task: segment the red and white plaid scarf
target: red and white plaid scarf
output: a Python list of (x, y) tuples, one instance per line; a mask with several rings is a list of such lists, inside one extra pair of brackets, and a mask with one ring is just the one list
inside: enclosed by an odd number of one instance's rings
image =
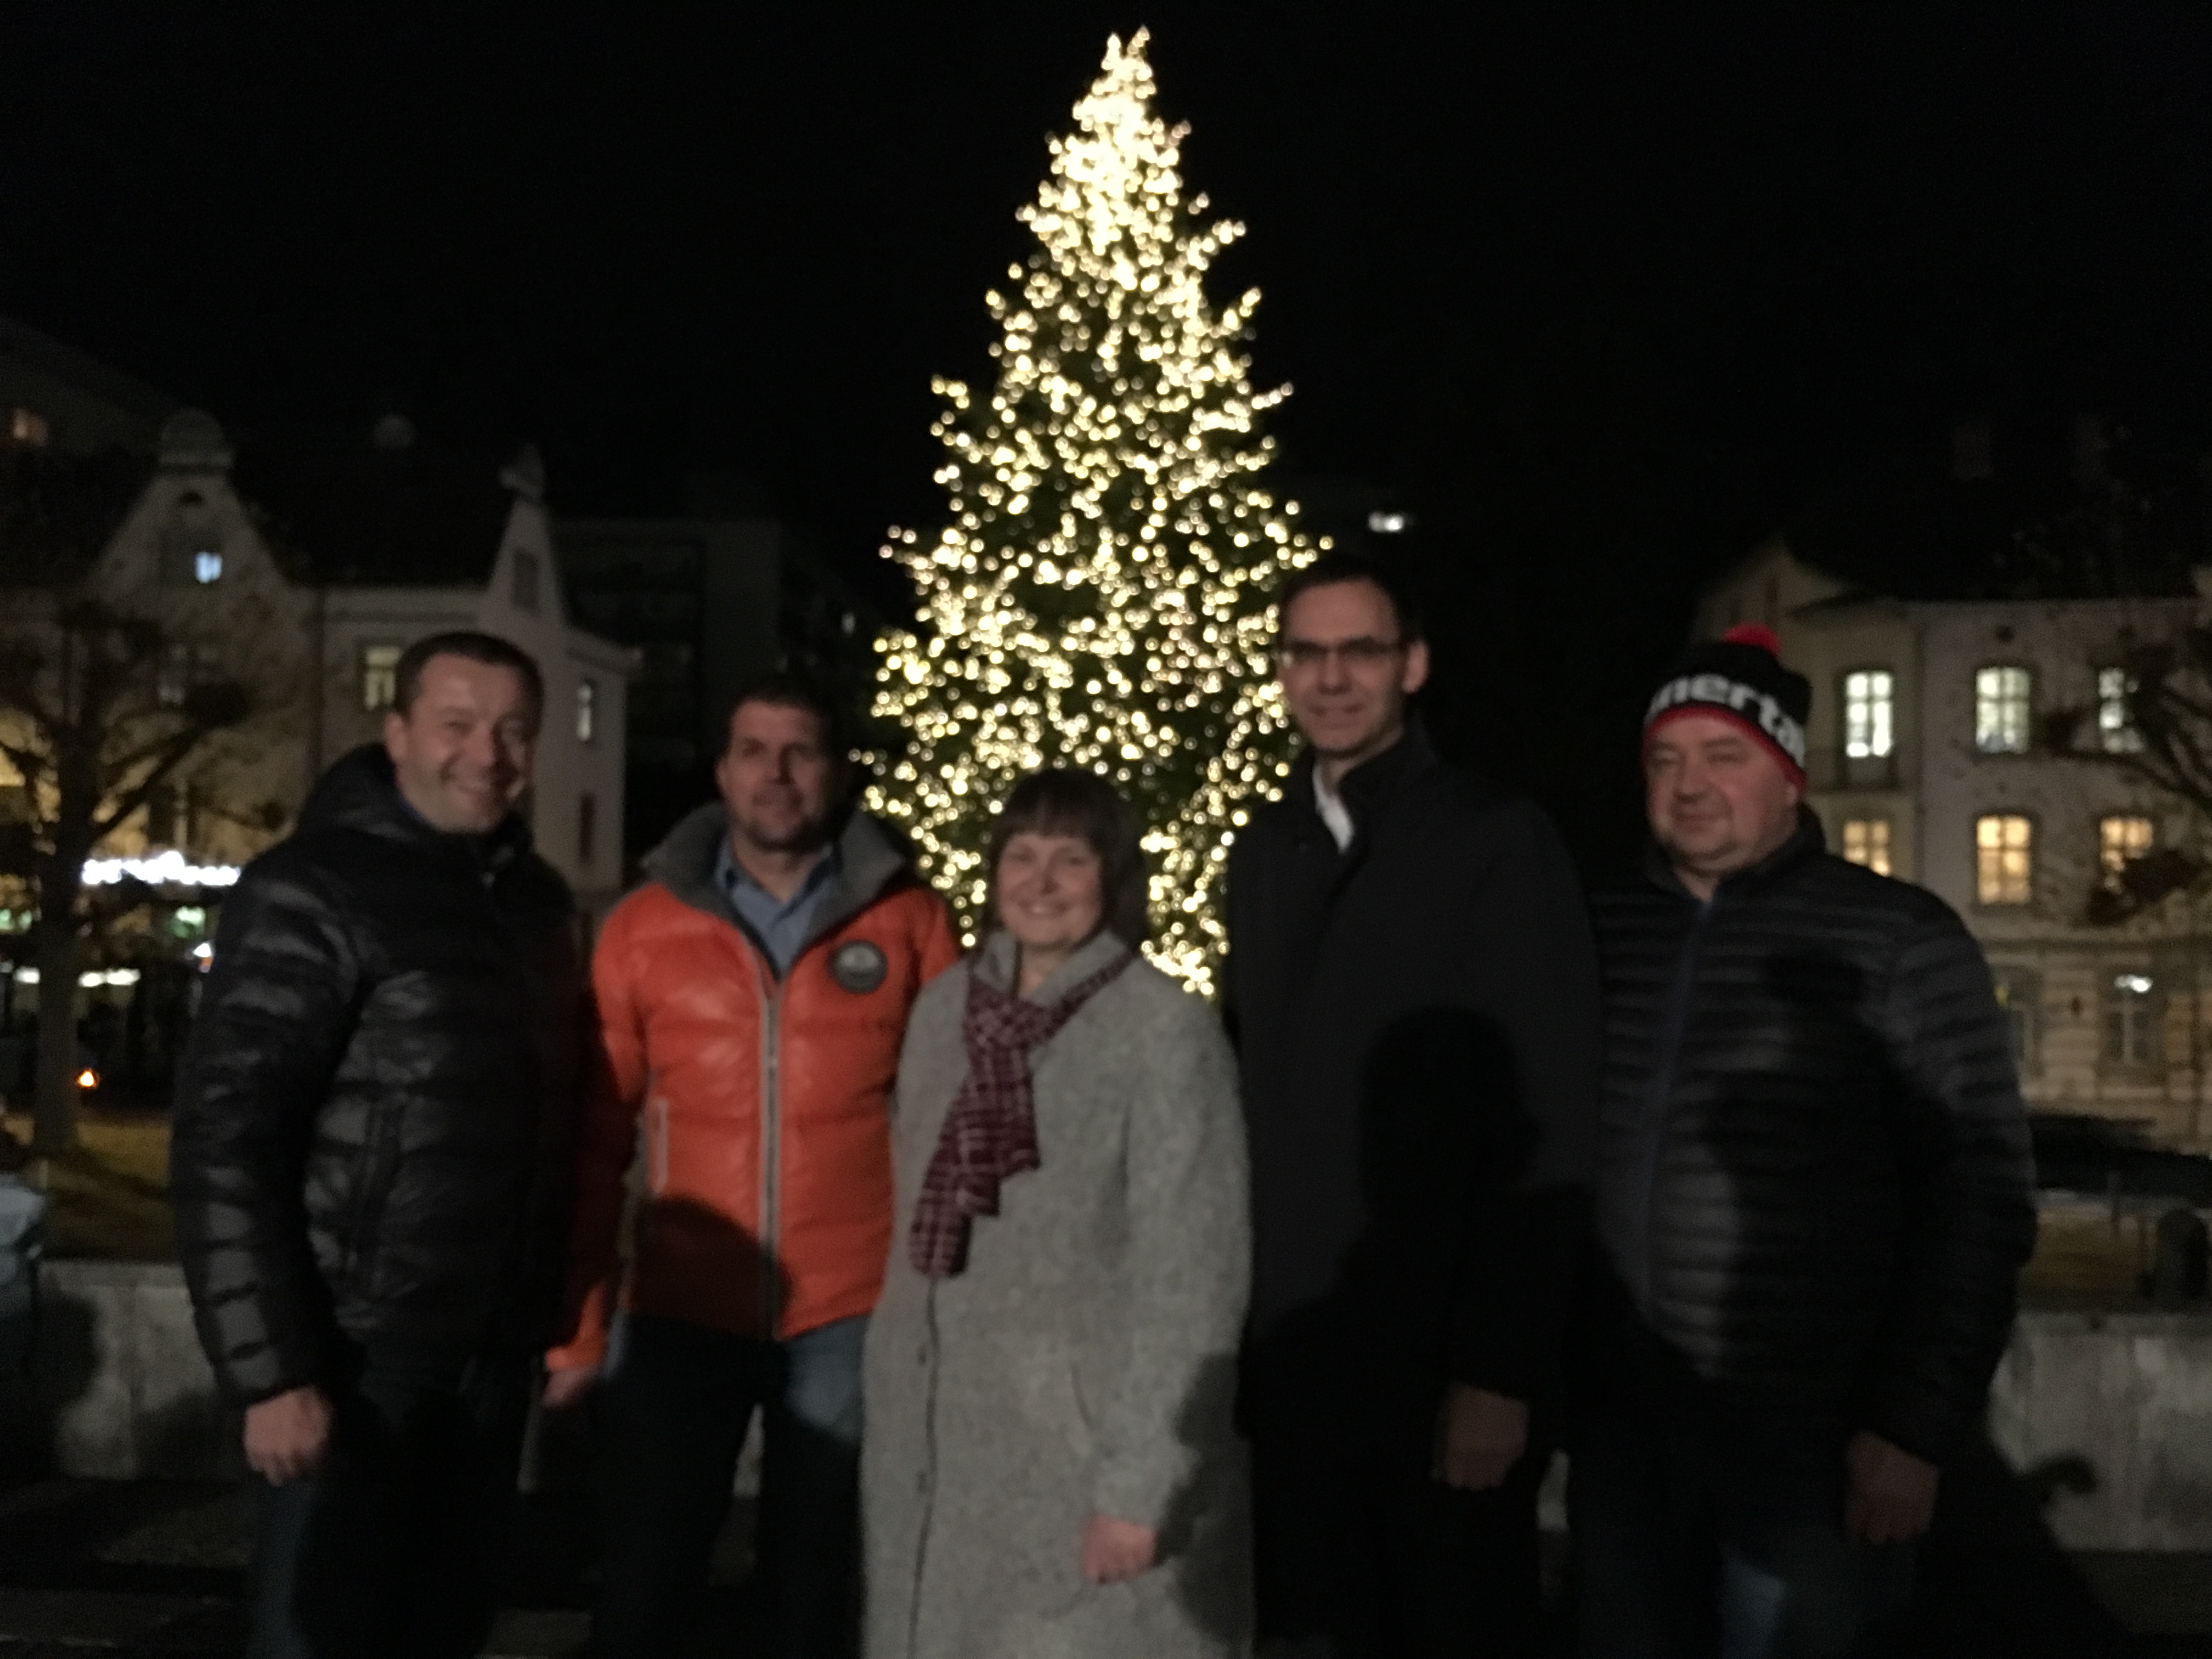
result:
[(954, 1276), (965, 1267), (972, 1218), (998, 1213), (1000, 1185), (1012, 1176), (1040, 1167), (1030, 1060), (1086, 1001), (1125, 969), (1134, 957), (1129, 952), (1082, 981), (1055, 1002), (1043, 1006), (989, 984), (971, 969), (963, 1020), (963, 1037), (968, 1064), (967, 1076), (943, 1126), (939, 1140), (925, 1175), (910, 1231), (908, 1256), (916, 1271), (932, 1279)]

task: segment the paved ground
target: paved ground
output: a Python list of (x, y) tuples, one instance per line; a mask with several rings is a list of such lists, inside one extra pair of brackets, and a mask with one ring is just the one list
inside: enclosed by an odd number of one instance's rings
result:
[[(246, 1495), (237, 1488), (190, 1484), (50, 1480), (20, 1485), (0, 1493), (0, 1659), (92, 1659), (92, 1656), (174, 1659), (239, 1653), (246, 1634), (239, 1595), (251, 1546), (251, 1514)], [(508, 1586), (511, 1606), (496, 1627), (487, 1652), (515, 1659), (556, 1659), (578, 1652), (585, 1638), (588, 1534), (580, 1504), (572, 1498), (530, 1499), (521, 1517), (518, 1571)], [(740, 1611), (726, 1589), (716, 1610), (726, 1621)]]
[[(238, 1489), (192, 1484), (46, 1480), (0, 1489), (0, 1659), (204, 1659), (240, 1652), (245, 1634), (239, 1594), (250, 1547), (250, 1510)], [(2044, 1618), (2032, 1605), (2052, 1589), (2048, 1583), (1965, 1582), (1955, 1558), (1949, 1565), (1948, 1606), (1917, 1654), (1970, 1656), (2048, 1652), (2082, 1659), (2103, 1654), (2212, 1656), (2212, 1556), (2101, 1555), (2073, 1558), (2070, 1565), (2130, 1636), (2035, 1638)], [(512, 1659), (568, 1659), (581, 1650), (589, 1590), (589, 1530), (580, 1499), (549, 1496), (526, 1501), (508, 1602), (487, 1651)], [(750, 1515), (740, 1507), (722, 1544), (707, 1651), (740, 1651), (747, 1621), (741, 1592)]]

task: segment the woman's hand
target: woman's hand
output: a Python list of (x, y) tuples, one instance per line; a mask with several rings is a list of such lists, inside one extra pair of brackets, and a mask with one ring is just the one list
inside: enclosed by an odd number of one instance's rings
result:
[(1100, 1586), (1132, 1580), (1157, 1565), (1158, 1539), (1152, 1529), (1104, 1515), (1094, 1515), (1087, 1523), (1083, 1543), (1083, 1571), (1087, 1580)]

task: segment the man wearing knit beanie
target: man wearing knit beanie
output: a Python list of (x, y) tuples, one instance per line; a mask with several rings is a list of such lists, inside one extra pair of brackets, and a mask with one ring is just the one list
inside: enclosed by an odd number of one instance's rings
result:
[(1652, 846), (1641, 881), (1593, 899), (1606, 994), (1607, 1074), (1597, 1156), (1598, 1265), (1582, 1322), (1579, 1430), (1571, 1455), (1578, 1620), (1583, 1659), (1698, 1650), (1758, 1656), (1844, 1655), (1875, 1641), (1910, 1598), (1915, 1539), (1927, 1528), (1943, 1466), (1977, 1431), (2035, 1227), (2027, 1124), (2004, 1023), (1977, 945), (1939, 898), (1827, 854), (1818, 820), (1804, 807), (1809, 683), (1784, 665), (1772, 632), (1752, 626), (1686, 651), (1651, 697), (1642, 744)]
[(1783, 844), (1796, 829), (1806, 780), (1806, 726), (1810, 704), (1810, 682), (1780, 662), (1778, 641), (1769, 629), (1755, 624), (1732, 629), (1722, 641), (1696, 644), (1679, 659), (1646, 708), (1644, 743), (1653, 831), (1689, 884), (1709, 897), (1712, 883), (1734, 870), (1755, 863)]

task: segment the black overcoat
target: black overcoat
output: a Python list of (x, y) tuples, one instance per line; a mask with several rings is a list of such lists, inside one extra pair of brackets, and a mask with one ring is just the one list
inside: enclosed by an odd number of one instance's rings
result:
[(1440, 759), (1417, 724), (1397, 745), (1343, 779), (1356, 837), (1341, 853), (1315, 807), (1310, 757), (1299, 762), (1280, 800), (1259, 807), (1237, 836), (1231, 858), (1228, 1010), (1237, 1045), (1253, 1170), (1255, 1276), (1247, 1364), (1288, 1374), (1325, 1366), (1346, 1385), (1400, 1379), (1409, 1406), (1431, 1413), (1448, 1377), (1525, 1400), (1547, 1393), (1554, 1379), (1589, 1169), (1599, 1070), (1599, 991), (1591, 935), (1577, 880), (1548, 817), (1531, 802)]

